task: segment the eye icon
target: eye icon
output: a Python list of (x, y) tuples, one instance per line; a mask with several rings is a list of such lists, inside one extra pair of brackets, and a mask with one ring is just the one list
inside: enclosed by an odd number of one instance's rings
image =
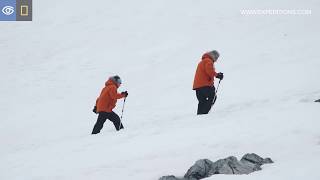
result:
[(2, 13), (8, 16), (14, 13), (14, 7), (10, 6), (5, 6), (4, 8), (3, 6)]

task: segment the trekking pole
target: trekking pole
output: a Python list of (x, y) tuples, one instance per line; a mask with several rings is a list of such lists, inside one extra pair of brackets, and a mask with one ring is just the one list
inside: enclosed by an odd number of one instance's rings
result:
[(121, 128), (123, 115), (124, 111), (125, 104), (126, 100), (126, 96), (124, 99), (122, 110), (120, 121), (119, 130)]
[(215, 94), (217, 94), (220, 84), (221, 80), (220, 78), (216, 91)]
[(215, 92), (215, 96), (213, 101), (212, 106), (215, 104), (217, 97), (217, 93), (220, 85), (221, 79), (220, 79), (217, 87)]

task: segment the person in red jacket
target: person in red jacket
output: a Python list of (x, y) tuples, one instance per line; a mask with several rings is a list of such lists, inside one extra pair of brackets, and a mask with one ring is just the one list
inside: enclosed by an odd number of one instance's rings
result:
[(122, 82), (119, 76), (117, 75), (109, 78), (109, 80), (105, 83), (105, 87), (102, 90), (100, 95), (97, 99), (96, 101), (96, 105), (92, 111), (98, 114), (99, 114), (96, 124), (95, 124), (93, 129), (92, 134), (96, 134), (100, 133), (100, 132), (103, 127), (103, 125), (108, 118), (114, 125), (117, 131), (124, 128), (121, 122), (120, 118), (116, 113), (112, 111), (115, 107), (118, 99), (124, 98), (128, 96), (128, 95), (127, 91), (120, 93), (117, 92), (117, 90), (120, 86)]
[(197, 67), (197, 68), (194, 79), (193, 86), (193, 90), (195, 90), (198, 101), (198, 108), (197, 113), (198, 115), (203, 114), (208, 114), (216, 98), (216, 96), (214, 84), (214, 77), (218, 78), (222, 80), (223, 78), (223, 73), (217, 73), (215, 70), (214, 64), (218, 59), (220, 55), (219, 55), (218, 51), (214, 50), (213, 51), (205, 53), (202, 57), (202, 58)]

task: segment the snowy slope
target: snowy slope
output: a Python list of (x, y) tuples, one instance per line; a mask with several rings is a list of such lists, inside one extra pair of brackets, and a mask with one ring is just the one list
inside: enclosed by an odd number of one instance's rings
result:
[[(34, 2), (34, 22), (0, 22), (1, 82), (0, 127), (0, 179), (7, 180), (71, 180), (105, 179), (112, 180), (148, 180), (171, 174), (182, 176), (191, 165), (200, 158), (219, 159), (231, 155), (240, 156), (248, 152), (271, 157), (276, 163), (264, 166), (262, 171), (246, 176), (218, 176), (207, 179), (259, 179), (268, 180), (299, 179), (318, 180), (317, 163), (320, 159), (319, 104), (312, 102), (320, 97), (318, 47), (320, 27), (318, 23), (320, 4), (318, 0), (273, 0), (261, 2), (250, 0), (233, 1), (191, 0), (170, 1), (142, 0), (135, 1), (113, 0), (100, 1), (90, 5), (86, 0), (53, 1), (44, 0)], [(97, 117), (90, 111), (107, 77), (118, 73), (124, 82), (120, 89), (129, 91), (124, 117), (125, 130), (117, 133), (108, 121), (101, 134), (94, 136), (89, 135)], [(203, 52), (216, 48), (222, 53), (216, 68), (226, 74), (220, 88), (218, 100), (212, 112), (206, 116), (195, 116), (197, 101), (191, 87), (196, 66)], [(275, 15), (245, 16), (240, 14), (241, 9), (312, 9), (312, 15)], [(120, 113), (122, 101), (118, 101), (116, 112)]]

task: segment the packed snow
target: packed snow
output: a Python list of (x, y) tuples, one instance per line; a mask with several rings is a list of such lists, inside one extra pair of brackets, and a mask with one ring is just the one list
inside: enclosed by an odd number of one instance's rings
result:
[[(262, 166), (262, 171), (240, 176), (220, 175), (211, 176), (208, 180), (272, 180), (297, 179), (319, 180), (318, 165), (320, 158), (320, 104), (313, 101), (320, 98), (320, 65), (318, 47), (320, 27), (319, 20), (320, 4), (318, 0), (272, 0), (266, 1), (242, 0), (237, 1), (189, 0), (139, 0), (135, 1), (109, 0), (92, 2), (84, 0), (54, 1), (43, 0), (34, 2), (33, 22), (0, 22), (1, 84), (0, 89), (1, 98), (0, 111), (1, 116), (0, 137), (0, 180), (94, 180), (98, 179), (117, 180), (146, 180), (157, 179), (165, 175), (183, 176), (189, 167), (198, 159), (207, 158), (214, 161), (232, 155), (240, 158), (243, 154), (253, 152), (265, 157), (271, 157), (276, 163)], [(216, 48), (222, 54), (216, 65), (217, 71), (226, 74), (219, 88), (217, 101), (209, 115), (196, 116), (197, 101), (192, 85), (196, 67), (203, 53)], [(101, 133), (94, 136), (90, 134), (97, 117), (92, 111), (95, 101), (108, 77), (119, 74), (123, 81), (119, 91), (128, 90), (129, 94), (125, 106), (123, 118), (124, 130), (116, 132), (111, 122), (107, 121)], [(239, 12), (244, 9), (311, 9), (313, 14), (305, 15), (243, 15)], [(120, 115), (123, 101), (119, 100), (115, 111)]]

